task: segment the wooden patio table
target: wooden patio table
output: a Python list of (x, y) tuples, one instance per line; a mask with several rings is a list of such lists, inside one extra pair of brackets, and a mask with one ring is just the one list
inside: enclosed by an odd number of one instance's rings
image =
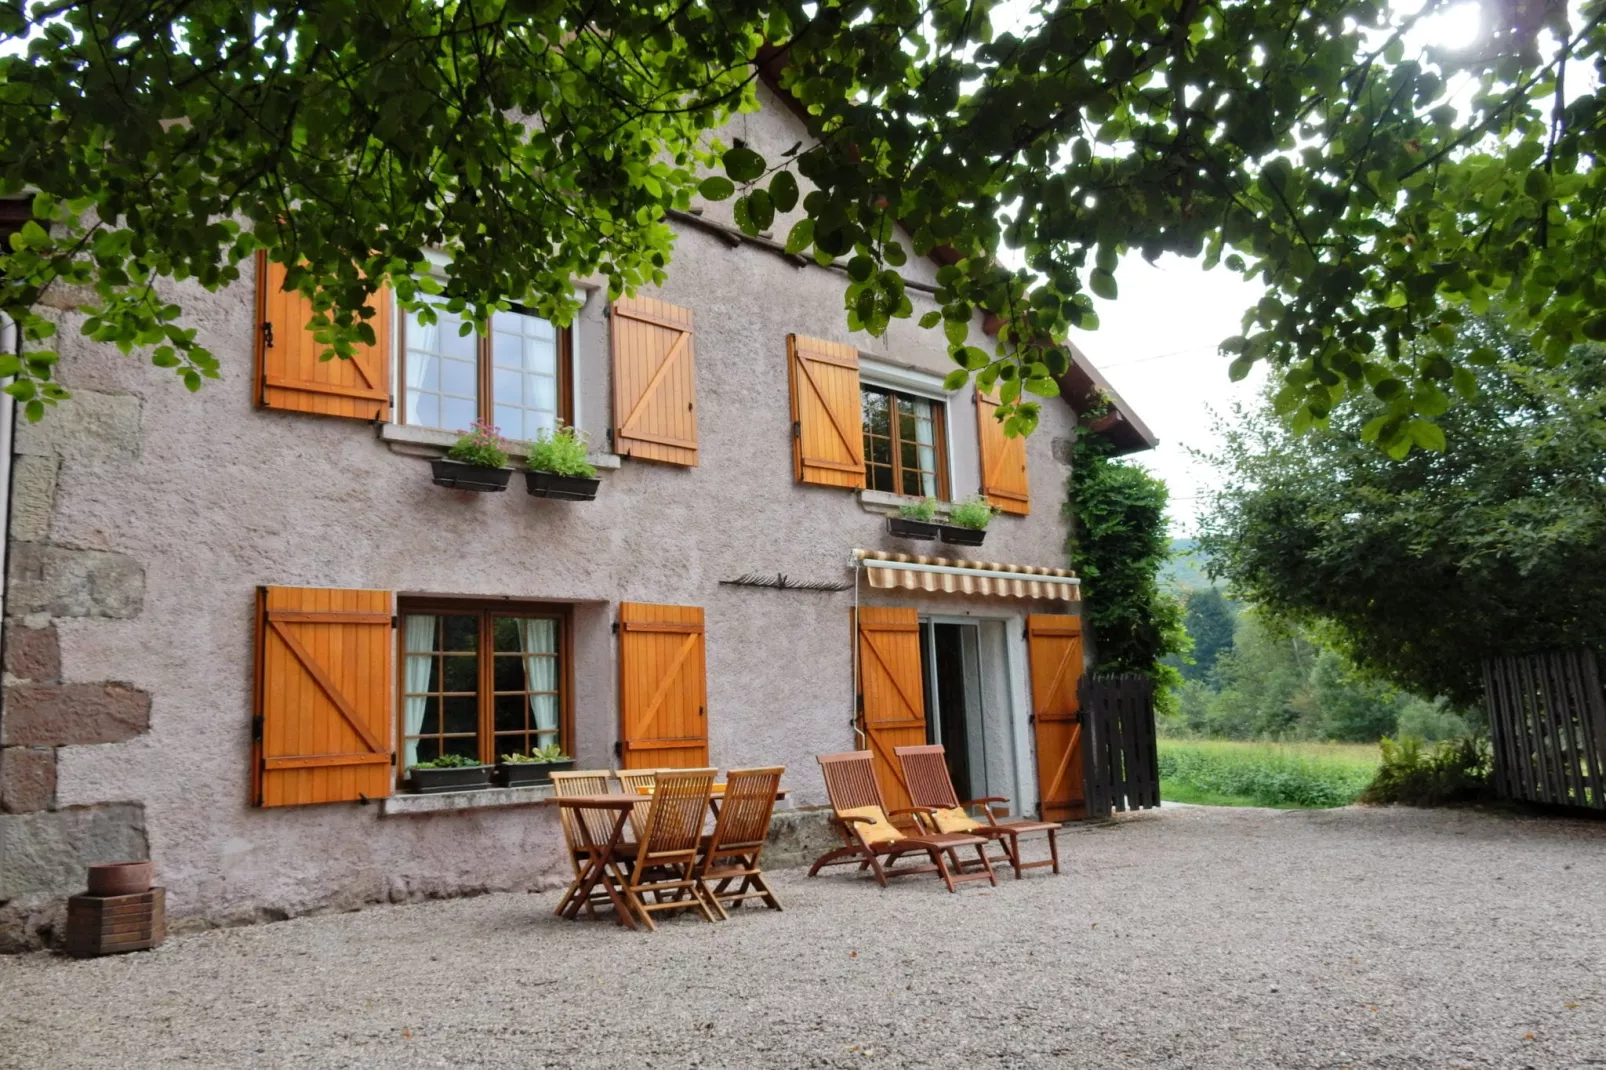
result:
[(632, 811), (639, 801), (639, 795), (620, 793), (552, 797), (548, 803), (565, 809), (615, 811), (615, 818), (606, 844), (599, 844), (592, 837), (587, 823), (580, 814), (573, 823), (578, 830), (589, 860), (580, 875), (572, 882), (553, 914), (574, 920), (588, 901), (595, 887), (600, 883), (614, 906), (618, 923), (630, 928), (636, 928), (632, 913), (615, 881), (622, 883), (622, 877), (613, 868), (613, 860), (616, 849), (623, 839), (624, 828)]
[[(710, 797), (710, 808), (717, 821), (719, 812), (719, 803), (722, 799), (726, 789), (726, 783), (716, 783), (713, 787)], [(789, 797), (790, 789), (783, 787), (778, 787), (775, 797), (778, 802)], [(642, 787), (637, 789), (638, 796), (652, 796), (652, 789), (648, 787)]]

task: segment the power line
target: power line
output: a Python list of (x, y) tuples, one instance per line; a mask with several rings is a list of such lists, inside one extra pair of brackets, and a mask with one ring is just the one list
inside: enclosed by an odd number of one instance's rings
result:
[(1218, 345), (1210, 344), (1181, 349), (1147, 356), (1097, 365), (1102, 370), (1150, 362), (1203, 352), (1218, 350)]

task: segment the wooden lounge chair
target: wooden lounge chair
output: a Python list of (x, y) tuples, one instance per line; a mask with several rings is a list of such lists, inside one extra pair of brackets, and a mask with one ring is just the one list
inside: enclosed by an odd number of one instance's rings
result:
[[(623, 891), (628, 905), (639, 914), (649, 930), (656, 930), (650, 914), (656, 911), (695, 908), (712, 923), (719, 908), (697, 877), (703, 823), (707, 813), (715, 769), (662, 770), (656, 777), (643, 834), (630, 853), (631, 866)], [(653, 893), (654, 903), (645, 902), (644, 895)]]
[[(909, 836), (891, 824), (874, 772), (870, 750), (817, 756), (834, 813), (832, 823), (845, 845), (820, 856), (809, 869), (810, 878), (826, 866), (854, 863), (871, 870), (879, 884), (885, 889), (888, 877), (937, 872), (952, 893), (959, 882), (986, 878), (996, 885), (996, 878), (983, 849), (987, 841), (977, 835), (940, 833)], [(973, 847), (977, 850), (982, 865), (973, 873), (953, 872), (943, 857), (954, 850)], [(912, 854), (925, 854), (931, 862), (927, 865), (891, 866), (898, 858)], [(919, 808), (894, 811), (890, 817), (916, 813)]]
[[(768, 908), (784, 909), (766, 882), (760, 867), (760, 859), (766, 842), (783, 767), (730, 769), (714, 832), (705, 841), (698, 877), (717, 909), (725, 916), (724, 903), (739, 904), (747, 899), (760, 898)], [(739, 880), (740, 884), (732, 890), (731, 885)]]
[[(568, 854), (575, 877), (579, 877), (587, 859), (587, 852), (574, 821), (585, 820), (594, 842), (605, 844), (610, 836), (611, 815), (597, 811), (582, 811), (578, 816), (560, 807), (559, 814)], [(611, 770), (576, 770), (551, 773), (553, 796), (606, 794), (611, 791)], [(604, 893), (594, 893), (587, 905), (588, 915), (595, 917), (594, 904), (610, 902)]]
[[(953, 787), (942, 745), (894, 747), (912, 800), (922, 810), (919, 819), (930, 831), (965, 832), (995, 840), (1004, 847), (1017, 880), (1025, 869), (1050, 866), (1055, 874), (1061, 873), (1057, 846), (1058, 823), (1025, 819), (999, 822), (988, 804), (1007, 804), (1009, 800), (1001, 797), (986, 797), (960, 803)], [(1046, 832), (1051, 859), (1029, 862), (1022, 862), (1019, 842), (1021, 835)], [(978, 807), (986, 822), (979, 821), (968, 812), (969, 807)]]

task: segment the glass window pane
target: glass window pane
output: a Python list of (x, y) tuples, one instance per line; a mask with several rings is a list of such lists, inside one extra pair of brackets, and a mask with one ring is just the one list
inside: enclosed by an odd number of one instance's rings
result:
[(473, 655), (449, 655), (443, 658), (443, 692), (475, 693), (478, 688), (478, 658)]
[(879, 466), (871, 466), (867, 473), (869, 486), (872, 489), (890, 492), (896, 492), (893, 482), (892, 471), (889, 467)]
[(432, 354), (410, 351), (407, 356), (407, 382), (411, 388), (428, 391), (438, 391), (440, 381), (439, 358)]
[[(524, 341), (520, 334), (501, 330), (493, 330), (492, 342), (493, 362), (496, 367), (516, 369), (522, 367), (523, 361)], [(501, 326), (500, 318), (502, 314), (498, 314), (497, 326)]]
[(418, 732), (425, 734), (440, 732), (440, 715), (439, 698), (431, 697), (425, 700), (425, 712)]
[(445, 651), (466, 652), (477, 652), (479, 620), (477, 615), (459, 615), (442, 616), (442, 626), (444, 643), (441, 649)]
[(429, 427), (440, 427), (440, 399), (438, 395), (430, 393), (421, 393), (410, 388), (408, 392), (406, 420), (408, 424)]
[(522, 651), (518, 619), (506, 617), (495, 617), (492, 622), (493, 640), (493, 648), (496, 652), (515, 653)]
[(441, 388), (443, 393), (460, 397), (472, 398), (477, 395), (476, 384), (477, 377), (475, 361), (449, 359), (440, 361), (441, 375)]
[(472, 759), (478, 760), (478, 749), (477, 740), (473, 737), (456, 737), (443, 740), (443, 749), (445, 753), (456, 754)]
[(440, 755), (440, 749), (438, 739), (431, 737), (425, 737), (418, 740), (416, 744), (416, 758), (418, 762), (431, 761)]
[(525, 404), (531, 408), (552, 412), (557, 409), (557, 386), (555, 377), (542, 374), (525, 376)]
[(866, 391), (862, 394), (864, 413), (864, 424), (866, 432), (882, 436), (890, 436), (890, 416), (887, 403), (887, 395), (878, 392)]
[(477, 418), (476, 402), (472, 399), (463, 399), (447, 397), (443, 399), (440, 427), (456, 431), (467, 431)]
[(439, 350), (442, 355), (472, 362), (477, 358), (477, 341), (476, 332), (471, 329), (467, 334), (462, 333), (463, 321), (457, 317), (446, 314), (439, 314), (440, 327)]
[(518, 404), (522, 393), (525, 389), (525, 378), (520, 371), (503, 368), (496, 368), (493, 373), (493, 400), (497, 405)]
[(478, 700), (474, 695), (449, 697), (443, 699), (443, 712), (444, 732), (449, 733), (476, 733), (478, 725)]
[[(498, 695), (494, 701), (495, 728), (496, 732), (525, 731), (527, 727), (528, 700), (522, 695)], [(518, 745), (522, 751), (522, 740)]]
[(905, 470), (918, 470), (919, 466), (917, 448), (916, 444), (910, 440), (900, 440), (900, 463)]
[(872, 464), (885, 465), (890, 465), (892, 459), (890, 441), (884, 438), (871, 439), (869, 457)]
[(526, 688), (526, 675), (522, 657), (516, 656), (500, 655), (495, 658), (493, 673), (493, 687), (495, 691), (502, 692), (516, 691), (523, 692)]

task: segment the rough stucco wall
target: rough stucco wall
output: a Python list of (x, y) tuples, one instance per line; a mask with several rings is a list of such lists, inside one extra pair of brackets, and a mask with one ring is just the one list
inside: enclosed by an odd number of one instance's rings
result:
[[(246, 920), (411, 896), (545, 885), (567, 878), (556, 821), (546, 808), (387, 818), (357, 804), (265, 810), (248, 807), (253, 588), (262, 583), (576, 600), (576, 752), (582, 767), (611, 765), (617, 721), (614, 604), (625, 599), (706, 607), (710, 745), (717, 766), (785, 763), (796, 806), (823, 802), (813, 754), (851, 747), (851, 592), (831, 595), (721, 587), (717, 582), (754, 569), (804, 579), (846, 580), (853, 546), (904, 549), (851, 493), (793, 484), (785, 345), (789, 331), (848, 341), (842, 317), (843, 277), (683, 231), (663, 298), (695, 310), (702, 464), (693, 470), (632, 461), (604, 474), (600, 499), (584, 505), (544, 501), (516, 492), (479, 496), (432, 487), (426, 460), (391, 449), (364, 423), (252, 409), (253, 279), (216, 296), (175, 285), (189, 324), (221, 358), (223, 379), (190, 396), (171, 374), (80, 339), (70, 312), (62, 334), (64, 377), (75, 389), (129, 393), (141, 398), (143, 436), (137, 455), (65, 445), (50, 530), (65, 545), (126, 555), (144, 566), (143, 608), (133, 618), (58, 620), (63, 681), (122, 680), (151, 694), (150, 731), (124, 742), (60, 748), (56, 800), (63, 807), (129, 799), (143, 803), (151, 853), (174, 919)], [(1062, 403), (1049, 403), (1028, 451), (1034, 514), (997, 519), (984, 550), (990, 559), (1050, 566), (1062, 562), (1064, 466), (1052, 459), (1051, 440), (1071, 433), (1074, 418)], [(579, 324), (581, 422), (600, 443), (609, 416), (607, 332), (596, 294)], [(941, 373), (949, 367), (940, 335), (899, 323), (888, 339), (851, 338), (864, 351)], [(866, 591), (865, 602), (1007, 618), (1015, 636), (1026, 605)], [(955, 495), (975, 492), (975, 413), (966, 396), (952, 399)], [(793, 118), (776, 110), (741, 122), (786, 147), (798, 137)]]

